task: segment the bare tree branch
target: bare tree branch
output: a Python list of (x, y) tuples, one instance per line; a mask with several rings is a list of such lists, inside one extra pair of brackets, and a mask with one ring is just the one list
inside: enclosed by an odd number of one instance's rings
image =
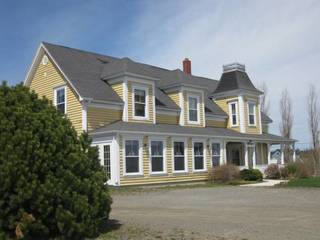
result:
[[(292, 132), (293, 118), (292, 105), (292, 101), (289, 94), (287, 89), (284, 89), (281, 95), (280, 104), (281, 121), (280, 126), (280, 131), (283, 137), (287, 138), (291, 138)], [(285, 144), (284, 149), (284, 158), (285, 162), (287, 162), (291, 161), (291, 154), (290, 145)]]
[(314, 174), (318, 174), (317, 170), (320, 172), (318, 168), (320, 167), (319, 160), (319, 129), (320, 113), (318, 97), (315, 88), (315, 86), (311, 85), (310, 84), (309, 91), (307, 104), (308, 114), (308, 123), (311, 135), (312, 144), (313, 150), (312, 148), (313, 153), (314, 163)]
[(261, 106), (261, 111), (265, 113), (267, 115), (269, 115), (270, 105), (269, 99), (268, 96), (268, 88), (265, 82), (263, 82), (261, 86), (259, 88), (263, 91), (263, 95), (261, 97), (261, 101), (260, 101), (261, 103), (260, 108)]

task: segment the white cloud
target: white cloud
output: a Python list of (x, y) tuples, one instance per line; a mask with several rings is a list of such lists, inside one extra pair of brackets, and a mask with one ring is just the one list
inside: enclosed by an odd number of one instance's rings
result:
[(173, 69), (181, 67), (181, 62), (184, 57), (190, 57), (192, 61), (194, 74), (220, 79), (222, 65), (229, 62), (238, 61), (246, 64), (247, 71), (255, 85), (265, 81), (269, 88), (271, 100), (271, 117), (275, 120), (272, 129), (276, 133), (278, 132), (279, 120), (279, 110), (278, 105), (281, 90), (287, 87), (293, 99), (295, 116), (293, 136), (303, 142), (309, 141), (305, 106), (308, 84), (319, 82), (320, 70), (319, 64), (320, 60), (320, 29), (318, 25), (320, 21), (320, 1), (281, 1), (275, 0), (273, 1), (193, 1), (163, 2), (156, 4), (147, 4), (138, 22), (134, 36), (143, 46), (143, 51), (139, 54), (135, 53), (138, 60)]

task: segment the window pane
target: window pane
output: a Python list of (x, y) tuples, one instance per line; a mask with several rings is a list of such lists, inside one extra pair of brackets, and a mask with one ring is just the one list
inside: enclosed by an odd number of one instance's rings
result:
[(139, 157), (126, 157), (126, 172), (129, 173), (135, 173), (139, 172)]
[(194, 143), (194, 153), (195, 157), (197, 155), (203, 155), (203, 143), (199, 142), (195, 142), (197, 143)]
[(235, 125), (237, 124), (237, 119), (236, 115), (232, 115), (232, 124)]
[(105, 169), (108, 179), (110, 179), (111, 166), (110, 163), (110, 145), (104, 145), (103, 148), (104, 146), (104, 151), (103, 168)]
[(181, 171), (185, 170), (185, 163), (183, 155), (182, 157), (174, 157), (174, 170), (177, 171)]
[(195, 161), (194, 165), (195, 163), (195, 169), (197, 170), (204, 169), (204, 167), (203, 156), (199, 157), (195, 157), (194, 161)]
[(197, 109), (197, 98), (189, 97), (189, 109)]
[(126, 156), (138, 156), (139, 150), (139, 141), (137, 140), (126, 140), (125, 143)]
[(163, 157), (152, 157), (152, 172), (162, 172), (164, 170), (163, 167)]
[(58, 105), (60, 103), (64, 103), (65, 101), (65, 89), (63, 88), (58, 90), (57, 90), (56, 94), (57, 95), (56, 97), (57, 99), (56, 102), (57, 100), (56, 104)]
[(254, 115), (249, 115), (249, 123), (251, 124), (255, 124), (254, 119)]
[(184, 142), (174, 142), (174, 155), (176, 155), (183, 156), (184, 154)]
[(215, 166), (219, 166), (220, 164), (220, 156), (213, 156), (212, 159), (212, 165)]
[(232, 114), (236, 114), (236, 104), (231, 104)]
[(252, 104), (249, 104), (249, 114), (254, 114), (254, 106), (256, 105)]
[(197, 110), (189, 110), (189, 120), (192, 121), (197, 121)]
[(135, 102), (145, 103), (145, 95), (146, 95), (144, 90), (139, 89), (135, 89), (134, 92)]
[(59, 111), (64, 114), (65, 112), (65, 104), (63, 103), (61, 104), (60, 104), (56, 106)]
[(154, 156), (163, 156), (163, 142), (161, 141), (152, 141), (151, 144), (151, 155)]
[(135, 116), (138, 116), (145, 117), (145, 104), (137, 103), (135, 103)]
[(212, 146), (212, 155), (220, 155), (220, 143), (213, 143)]

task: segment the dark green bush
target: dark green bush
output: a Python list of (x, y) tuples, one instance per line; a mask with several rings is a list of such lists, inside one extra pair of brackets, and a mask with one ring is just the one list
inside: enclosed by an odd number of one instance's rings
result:
[(265, 171), (266, 178), (271, 179), (280, 179), (281, 176), (279, 168), (277, 164), (270, 164)]
[(240, 171), (240, 178), (246, 181), (262, 181), (263, 177), (263, 174), (257, 169), (244, 169)]
[(0, 236), (8, 236), (16, 238), (39, 239), (57, 238), (62, 239), (81, 239), (85, 237), (93, 237), (97, 235), (100, 224), (103, 218), (108, 218), (110, 210), (111, 199), (106, 184), (106, 175), (99, 164), (97, 149), (90, 146), (90, 141), (86, 133), (79, 137), (68, 119), (61, 114), (44, 99), (40, 100), (35, 93), (30, 93), (28, 89), (20, 85), (13, 87), (8, 87), (5, 83), (0, 86), (0, 217)]

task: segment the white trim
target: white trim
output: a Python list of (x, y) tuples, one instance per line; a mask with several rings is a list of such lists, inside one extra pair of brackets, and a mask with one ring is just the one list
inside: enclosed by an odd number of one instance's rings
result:
[[(229, 114), (230, 118), (229, 116), (230, 125), (231, 127), (235, 127), (239, 126), (239, 118), (238, 120), (239, 115), (238, 106), (238, 102), (236, 101), (231, 101), (228, 103), (229, 109)], [(235, 104), (236, 118), (236, 124), (233, 124), (233, 118), (232, 109), (231, 105), (234, 104)]]
[(41, 47), (43, 46), (42, 43), (38, 46), (35, 56), (33, 58), (32, 63), (28, 70), (27, 74), (24, 80), (24, 86), (29, 86), (30, 83), (29, 82), (31, 76), (35, 70), (35, 66), (40, 59), (40, 54), (44, 54), (44, 51), (43, 53), (41, 52), (45, 50)]
[[(257, 111), (256, 106), (256, 102), (252, 101), (248, 101), (247, 104), (247, 112), (248, 122), (248, 126), (252, 127), (256, 127), (257, 125), (256, 117)], [(254, 118), (254, 122), (252, 125), (250, 122), (250, 105), (253, 105), (253, 112)]]
[[(207, 171), (206, 152), (206, 140), (204, 139), (192, 139), (192, 168), (193, 172), (202, 172)], [(195, 169), (195, 161), (194, 148), (194, 144), (196, 143), (202, 143), (203, 145), (203, 169)]]
[(104, 77), (103, 80), (107, 80), (110, 84), (113, 84), (118, 82), (122, 80), (120, 79), (123, 77), (130, 77), (134, 79), (144, 80), (151, 81), (156, 81), (160, 80), (159, 78), (155, 78), (143, 75), (131, 73), (129, 72), (122, 72), (106, 77)]
[(181, 110), (179, 120), (179, 124), (182, 126), (186, 125), (185, 124), (185, 120), (184, 116), (185, 112), (184, 103), (184, 96), (183, 91), (181, 91), (178, 93), (179, 97), (179, 103)]
[(66, 84), (64, 84), (53, 88), (54, 94), (54, 106), (57, 106), (57, 91), (62, 90), (60, 89), (64, 89), (64, 94), (65, 100), (64, 104), (65, 104), (64, 114), (67, 114), (68, 110), (67, 112), (67, 88)]
[[(155, 90), (155, 85), (153, 82), (152, 87), (153, 93), (152, 97), (152, 101), (153, 115), (153, 124), (157, 123), (156, 122), (156, 105)], [(149, 102), (148, 103), (149, 105)]]
[(114, 177), (115, 185), (120, 185), (120, 174), (121, 176), (120, 169), (120, 152), (119, 139), (119, 134), (117, 134), (114, 138), (114, 155), (113, 162), (115, 165), (115, 171)]
[(124, 102), (123, 115), (123, 120), (124, 122), (128, 122), (128, 83), (126, 77), (123, 82), (123, 98)]
[[(187, 92), (187, 116), (188, 124), (190, 124), (199, 125), (200, 123), (200, 96), (196, 94), (190, 93)], [(190, 106), (189, 106), (190, 104), (189, 99), (192, 98), (196, 99), (197, 103), (197, 121), (194, 121), (190, 120)]]
[(239, 104), (238, 109), (239, 122), (240, 126), (240, 131), (241, 133), (245, 133), (246, 132), (245, 121), (245, 115), (244, 111), (245, 113), (244, 102), (244, 98), (241, 94), (239, 97), (238, 95), (238, 100)]
[[(179, 138), (172, 138), (172, 150), (171, 148), (172, 154), (172, 172), (175, 173), (187, 173), (188, 171), (188, 146), (187, 139), (185, 138), (181, 138), (181, 137)], [(175, 161), (174, 156), (175, 158), (174, 151), (174, 142), (183, 142), (184, 144), (184, 170), (175, 170)]]
[[(166, 138), (156, 137), (149, 137), (149, 143), (148, 141), (149, 147), (149, 169), (150, 175), (165, 174), (167, 173), (167, 166), (166, 151), (167, 153), (166, 144)], [(163, 171), (152, 171), (152, 159), (151, 142), (153, 141), (157, 141), (162, 142), (163, 146), (163, 165)]]
[(208, 96), (211, 97), (215, 99), (220, 98), (232, 96), (244, 95), (249, 96), (255, 97), (259, 96), (263, 94), (262, 92), (260, 93), (252, 90), (236, 89), (237, 90), (232, 90), (216, 93), (215, 93)]
[(83, 131), (87, 131), (87, 103), (83, 102), (82, 103), (82, 129)]
[[(139, 136), (125, 136), (127, 137), (123, 137), (123, 172), (123, 176), (142, 176), (143, 174), (143, 137)], [(126, 170), (126, 153), (125, 144), (127, 140), (134, 140), (138, 141), (139, 145), (138, 149), (139, 165), (139, 171), (137, 172), (131, 173), (127, 173)]]
[(260, 134), (262, 134), (262, 125), (261, 114), (261, 110), (260, 99), (257, 101), (259, 101), (258, 104), (258, 108), (259, 120)]
[[(149, 120), (149, 99), (148, 86), (145, 86), (133, 84), (132, 87), (132, 119), (137, 120)], [(145, 116), (135, 116), (135, 90), (140, 90), (145, 91)]]

